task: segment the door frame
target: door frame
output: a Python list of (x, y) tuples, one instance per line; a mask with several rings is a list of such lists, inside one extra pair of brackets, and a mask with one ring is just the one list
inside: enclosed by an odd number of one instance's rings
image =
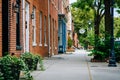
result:
[(25, 37), (25, 42), (24, 40), (25, 44), (25, 52), (29, 52), (29, 27), (30, 27), (29, 23), (30, 19), (29, 21), (30, 18), (29, 13), (30, 13), (29, 9), (30, 11), (30, 6), (28, 2), (26, 0), (25, 3), (25, 15), (24, 19), (25, 18), (24, 22), (25, 26), (24, 27), (25, 31), (24, 29), (25, 35), (24, 39)]

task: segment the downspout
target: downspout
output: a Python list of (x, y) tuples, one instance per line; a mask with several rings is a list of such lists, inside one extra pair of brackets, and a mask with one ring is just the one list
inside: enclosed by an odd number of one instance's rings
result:
[(25, 52), (25, 27), (24, 29), (25, 25), (25, 12), (24, 14), (25, 10), (25, 0), (23, 0), (22, 3), (22, 15), (23, 15), (22, 19), (23, 23), (22, 21), (23, 25), (23, 35), (22, 33), (23, 37), (23, 52)]
[(50, 20), (49, 13), (50, 15), (50, 10), (49, 5), (50, 7), (49, 2), (49, 0), (48, 1), (48, 46), (49, 52), (48, 53), (48, 57), (50, 57)]

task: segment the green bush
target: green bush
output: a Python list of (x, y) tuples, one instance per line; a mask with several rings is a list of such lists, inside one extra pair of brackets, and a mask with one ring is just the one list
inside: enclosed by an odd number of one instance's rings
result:
[[(32, 80), (33, 79), (32, 76), (31, 76), (29, 71), (23, 60), (15, 56), (8, 55), (3, 57), (0, 59), (0, 67), (1, 65), (0, 76), (2, 76), (4, 79), (3, 80), (19, 80), (20, 71), (23, 70), (25, 71), (25, 75), (27, 80)], [(3, 79), (0, 78), (0, 79), (1, 80)]]
[[(92, 50), (92, 53), (89, 54), (89, 56), (94, 56), (94, 59), (101, 60), (106, 60), (104, 59), (109, 58), (110, 52), (110, 43), (108, 39), (108, 41), (106, 40), (107, 45), (105, 45), (104, 41), (98, 41), (98, 43), (96, 45), (96, 49)], [(115, 42), (114, 49), (116, 60), (118, 63), (120, 60), (120, 42), (119, 44)]]
[(104, 59), (109, 58), (109, 54), (110, 50), (106, 44), (105, 46), (105, 42), (99, 39), (96, 40), (98, 40), (96, 44), (96, 46), (92, 51), (92, 53), (88, 54), (94, 56), (94, 59), (99, 60), (106, 60)]
[(116, 41), (115, 43), (115, 51), (116, 61), (119, 62), (120, 60), (120, 42), (119, 45)]
[(21, 55), (21, 59), (25, 62), (29, 69), (30, 70), (36, 70), (37, 69), (37, 65), (39, 61), (40, 67), (41, 68), (39, 69), (44, 70), (44, 67), (42, 61), (42, 57), (39, 55), (28, 52), (26, 52)]

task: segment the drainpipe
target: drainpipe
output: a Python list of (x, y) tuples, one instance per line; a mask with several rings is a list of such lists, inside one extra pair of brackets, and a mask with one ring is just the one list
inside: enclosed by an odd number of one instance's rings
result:
[(49, 5), (50, 7), (49, 2), (49, 0), (48, 1), (48, 46), (49, 52), (48, 53), (48, 57), (50, 57), (50, 20), (49, 13), (50, 15), (50, 10)]
[(22, 21), (23, 25), (23, 35), (22, 33), (23, 37), (22, 35), (23, 39), (23, 52), (25, 52), (25, 34), (24, 36), (25, 32), (24, 34), (25, 30), (25, 27), (24, 29), (25, 25), (25, 0), (22, 0), (22, 14), (23, 18), (22, 16), (23, 20), (22, 18), (23, 22)]

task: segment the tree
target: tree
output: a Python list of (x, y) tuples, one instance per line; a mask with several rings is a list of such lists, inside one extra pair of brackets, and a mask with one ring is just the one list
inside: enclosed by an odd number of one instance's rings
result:
[[(93, 38), (94, 34), (93, 36), (93, 32), (92, 34), (91, 31), (88, 31), (88, 28), (93, 28), (93, 22), (94, 16), (93, 15), (93, 11), (91, 8), (89, 11), (74, 7), (71, 8), (71, 9), (74, 22), (75, 29), (74, 27), (75, 31), (76, 32), (77, 32), (79, 38), (79, 42), (84, 46), (86, 43), (90, 43), (88, 44), (93, 45), (93, 40), (94, 42)], [(84, 34), (80, 34), (79, 31), (80, 29), (84, 29), (85, 31), (85, 33)], [(91, 25), (89, 25), (89, 22), (91, 22)], [(89, 37), (89, 38), (86, 37), (90, 36)]]
[(119, 38), (120, 36), (120, 18), (119, 17), (115, 17), (117, 18), (114, 18), (114, 34), (115, 38)]
[(117, 11), (120, 15), (120, 0), (114, 0), (115, 4), (115, 7), (119, 9)]
[(104, 1), (102, 0), (85, 0), (87, 1), (83, 0), (76, 0), (78, 1), (74, 3), (73, 2), (72, 7), (76, 7), (82, 10), (87, 11), (89, 11), (87, 13), (92, 9), (94, 12), (95, 13), (91, 15), (94, 15), (94, 30), (95, 38), (95, 42), (94, 45), (95, 43), (95, 47), (96, 49), (96, 45), (98, 42), (97, 43), (98, 39), (97, 37), (99, 36), (99, 26), (102, 19), (104, 15)]

